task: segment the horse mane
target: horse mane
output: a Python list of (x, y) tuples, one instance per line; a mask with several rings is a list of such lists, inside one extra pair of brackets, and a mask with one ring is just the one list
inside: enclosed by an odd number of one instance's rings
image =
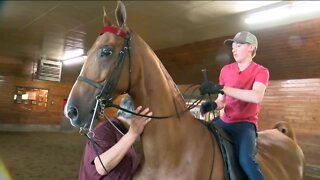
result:
[(168, 84), (173, 87), (175, 94), (176, 92), (176, 97), (180, 99), (184, 104), (185, 102), (185, 100), (180, 91), (177, 85), (174, 81), (161, 61), (155, 53), (153, 49), (136, 33), (130, 30), (133, 35), (137, 36), (140, 42), (142, 42), (145, 47), (149, 50), (153, 52), (154, 59), (158, 64), (162, 73), (163, 73), (165, 78), (166, 78)]
[[(179, 97), (183, 99), (184, 101), (184, 98), (180, 92), (180, 91), (177, 85), (172, 78), (168, 72), (165, 68), (163, 64), (161, 62), (160, 64), (160, 68), (164, 74), (166, 78), (168, 83), (172, 83), (171, 84), (178, 93)], [(160, 61), (159, 58), (158, 61)]]

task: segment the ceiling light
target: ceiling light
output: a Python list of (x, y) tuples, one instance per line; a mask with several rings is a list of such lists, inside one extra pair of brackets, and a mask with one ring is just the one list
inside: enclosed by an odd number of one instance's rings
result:
[(320, 2), (314, 1), (308, 1), (306, 2), (295, 2), (295, 5), (292, 6), (291, 10), (293, 15), (300, 15), (308, 13), (312, 13), (315, 12), (320, 11)]
[(294, 2), (291, 4), (285, 5), (271, 9), (270, 9), (255, 13), (251, 15), (245, 19), (245, 23), (250, 24), (256, 24), (274, 21), (277, 21), (289, 18), (290, 17), (294, 17), (300, 15), (305, 15), (306, 13), (310, 13), (310, 14), (314, 12), (320, 11), (320, 2), (307, 1), (304, 1), (300, 2)]
[(65, 51), (64, 56), (63, 55), (62, 61), (64, 65), (68, 65), (72, 64), (79, 63), (83, 62), (86, 57), (84, 54), (83, 49), (72, 49), (74, 50)]
[(83, 49), (75, 49), (71, 50), (65, 51), (64, 55), (62, 59), (63, 60), (65, 60), (80, 56), (84, 54)]
[(283, 19), (289, 16), (289, 8), (285, 6), (281, 7), (280, 7), (272, 9), (267, 10), (253, 14), (244, 20), (248, 24), (253, 24), (266, 22)]

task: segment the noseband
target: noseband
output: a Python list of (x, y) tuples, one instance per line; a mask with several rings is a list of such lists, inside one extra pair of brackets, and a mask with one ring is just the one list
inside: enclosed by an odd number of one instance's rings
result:
[(112, 95), (116, 88), (118, 83), (123, 66), (125, 61), (126, 55), (128, 55), (129, 65), (129, 80), (127, 90), (124, 92), (126, 93), (130, 92), (131, 86), (131, 79), (132, 69), (131, 65), (130, 46), (131, 36), (130, 32), (126, 33), (120, 29), (110, 26), (106, 26), (101, 29), (100, 35), (101, 35), (107, 32), (114, 34), (120, 37), (124, 38), (125, 42), (123, 47), (119, 54), (117, 63), (112, 72), (110, 78), (104, 80), (103, 84), (98, 83), (83, 76), (79, 76), (77, 80), (82, 81), (94, 87), (95, 88), (100, 90), (100, 92), (96, 97), (96, 102), (93, 115), (92, 114), (92, 118), (90, 122), (90, 126), (88, 127), (89, 124), (86, 124), (85, 127), (80, 127), (81, 131), (87, 131), (91, 132), (91, 130), (92, 126), (97, 114), (99, 108), (100, 110), (100, 116), (102, 116), (104, 112), (105, 107), (113, 106), (112, 105)]

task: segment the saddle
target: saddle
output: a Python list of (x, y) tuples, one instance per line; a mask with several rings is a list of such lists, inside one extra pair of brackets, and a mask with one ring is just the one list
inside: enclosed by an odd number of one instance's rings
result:
[(203, 124), (205, 124), (211, 133), (211, 134), (216, 140), (219, 146), (220, 150), (221, 151), (224, 163), (224, 171), (225, 179), (228, 180), (246, 180), (248, 179), (244, 172), (243, 171), (239, 163), (238, 158), (235, 151), (233, 143), (229, 135), (223, 131), (223, 129), (213, 121), (212, 122), (208, 122), (201, 120)]

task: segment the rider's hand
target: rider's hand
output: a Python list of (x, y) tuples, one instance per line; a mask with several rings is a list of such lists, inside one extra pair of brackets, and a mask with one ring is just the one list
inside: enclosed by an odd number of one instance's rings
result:
[(224, 94), (224, 93), (222, 89), (223, 89), (223, 85), (216, 84), (210, 81), (205, 81), (207, 82), (202, 83), (200, 87), (199, 88), (200, 93), (201, 95), (210, 94), (217, 94), (219, 93)]
[(207, 101), (207, 102), (202, 103), (200, 107), (200, 112), (202, 116), (208, 112), (215, 110), (217, 108), (217, 104), (215, 102), (211, 101)]
[[(129, 119), (131, 119), (130, 124), (129, 132), (136, 136), (139, 136), (143, 131), (144, 127), (147, 123), (151, 121), (151, 118), (145, 117), (134, 115)], [(138, 114), (150, 116), (152, 115), (152, 112), (150, 112), (149, 108), (146, 108), (142, 110), (142, 108), (140, 105), (136, 110), (135, 112)]]

